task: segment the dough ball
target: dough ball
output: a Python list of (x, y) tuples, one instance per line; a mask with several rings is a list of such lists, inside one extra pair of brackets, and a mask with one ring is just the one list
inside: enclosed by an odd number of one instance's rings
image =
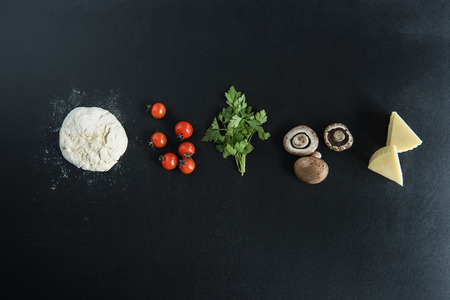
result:
[(108, 171), (115, 165), (126, 150), (128, 143), (126, 132), (115, 116), (108, 111), (97, 107), (79, 107), (72, 110), (66, 117), (60, 129), (59, 144), (64, 158), (79, 168), (91, 171)]

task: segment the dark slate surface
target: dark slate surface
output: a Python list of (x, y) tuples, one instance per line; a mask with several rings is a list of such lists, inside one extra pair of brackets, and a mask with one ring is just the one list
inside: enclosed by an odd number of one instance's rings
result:
[[(12, 291), (15, 298), (78, 299), (450, 299), (450, 194), (449, 183), (450, 5), (447, 0), (419, 1), (136, 1), (43, 0), (39, 1), (4, 1), (0, 4), (1, 180), (0, 223), (1, 291)], [(78, 170), (62, 158), (58, 146), (58, 129), (66, 114), (75, 106), (100, 106), (113, 112), (123, 124), (129, 137), (129, 147), (119, 164), (106, 174)], [(273, 134), (268, 142), (255, 141), (255, 150), (248, 156), (246, 176), (240, 177), (232, 159), (224, 160), (211, 144), (202, 143), (200, 138), (225, 101), (223, 94), (231, 84), (245, 92), (249, 103), (256, 109), (266, 109), (270, 119), (265, 128)], [(330, 151), (321, 143), (319, 148), (331, 169), (326, 182), (311, 187), (299, 181), (291, 172), (295, 159), (282, 149), (283, 135), (295, 125), (307, 124), (320, 133), (331, 122), (344, 122), (355, 136), (355, 146), (341, 154)], [(415, 150), (400, 155), (404, 176), (404, 188), (366, 169), (372, 152), (384, 145), (390, 111), (397, 111), (425, 142)], [(197, 170), (190, 176), (162, 170), (155, 157), (163, 151), (152, 151), (146, 143), (147, 135), (156, 130), (166, 131), (170, 138), (168, 150), (174, 151), (177, 143), (171, 134), (176, 120), (190, 120), (196, 128), (192, 140), (197, 147)], [(168, 117), (157, 122), (144, 113), (147, 102), (162, 101), (168, 106)]]

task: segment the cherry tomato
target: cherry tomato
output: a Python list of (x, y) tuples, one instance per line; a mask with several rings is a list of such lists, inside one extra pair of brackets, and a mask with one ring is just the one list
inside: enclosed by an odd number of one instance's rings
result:
[(179, 155), (184, 158), (193, 156), (195, 153), (195, 147), (192, 143), (188, 142), (184, 142), (179, 145), (178, 150)]
[(189, 158), (185, 158), (179, 161), (179, 168), (181, 172), (185, 174), (189, 174), (193, 172), (195, 168), (195, 163), (192, 158), (188, 157)]
[(176, 168), (178, 164), (178, 160), (177, 156), (173, 153), (170, 153), (170, 152), (160, 156), (159, 159), (161, 162), (162, 167), (167, 170), (172, 170)]
[(160, 132), (155, 132), (151, 137), (151, 142), (150, 140), (149, 145), (153, 147), (160, 148), (164, 147), (167, 143), (167, 138), (164, 133)]
[(175, 133), (180, 140), (186, 139), (190, 137), (193, 133), (193, 127), (190, 123), (185, 121), (180, 121), (182, 122), (177, 123), (175, 127)]
[(160, 103), (156, 103), (152, 105), (147, 105), (147, 111), (149, 111), (150, 110), (153, 117), (157, 119), (160, 119), (164, 117), (166, 113), (166, 108), (164, 104)]

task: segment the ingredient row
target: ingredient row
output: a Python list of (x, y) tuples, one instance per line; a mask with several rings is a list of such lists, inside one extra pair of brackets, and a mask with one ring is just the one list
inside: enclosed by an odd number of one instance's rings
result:
[[(77, 107), (67, 115), (60, 129), (60, 146), (63, 156), (77, 167), (92, 171), (107, 171), (116, 164), (127, 148), (128, 140), (125, 131), (119, 121), (108, 111), (95, 107)], [(255, 111), (248, 105), (245, 95), (232, 87), (225, 93), (226, 105), (213, 120), (201, 141), (211, 142), (224, 158), (233, 156), (240, 174), (245, 175), (247, 155), (255, 149), (251, 141), (255, 133), (260, 140), (267, 140), (271, 135), (262, 128), (268, 118), (265, 110)], [(400, 116), (395, 111), (391, 114), (388, 128), (386, 146), (376, 151), (369, 160), (368, 168), (373, 171), (403, 186), (403, 176), (398, 153), (411, 150), (422, 144), (421, 140)], [(330, 168), (317, 150), (320, 140), (315, 131), (306, 125), (299, 125), (287, 132), (283, 140), (283, 146), (289, 154), (301, 156), (294, 164), (294, 173), (301, 180), (310, 184), (319, 183), (326, 179)], [(193, 157), (196, 151), (194, 144), (185, 140), (190, 138), (194, 131), (192, 124), (186, 121), (179, 121), (174, 127), (174, 134), (168, 135), (160, 131), (155, 132), (150, 136), (149, 145), (156, 149), (161, 149), (167, 146), (169, 138), (179, 139), (180, 143), (176, 149), (171, 149), (165, 153), (154, 153), (165, 170), (172, 170), (178, 167), (183, 174), (190, 174), (196, 169)], [(332, 123), (323, 130), (323, 141), (329, 149), (339, 152), (352, 148), (354, 139), (347, 126), (341, 123)], [(163, 119), (168, 111), (162, 102), (147, 106), (147, 111), (157, 120)]]

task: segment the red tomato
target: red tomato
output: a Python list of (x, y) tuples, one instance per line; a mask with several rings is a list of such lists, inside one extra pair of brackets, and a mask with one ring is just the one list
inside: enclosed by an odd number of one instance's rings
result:
[(147, 105), (148, 110), (146, 111), (150, 110), (153, 117), (157, 119), (160, 119), (164, 117), (166, 113), (166, 108), (164, 104), (160, 103), (156, 103), (152, 105)]
[(164, 133), (160, 132), (155, 132), (152, 136), (149, 145), (153, 147), (160, 148), (164, 147), (167, 143), (167, 138)]
[(175, 127), (175, 133), (180, 140), (182, 140), (190, 137), (193, 133), (193, 127), (190, 123), (185, 121), (180, 121), (182, 122), (177, 123)]
[(187, 157), (189, 158), (185, 158), (179, 161), (179, 168), (181, 172), (185, 174), (189, 174), (193, 172), (195, 168), (195, 163), (192, 159), (192, 158)]
[(177, 167), (178, 163), (178, 159), (176, 155), (173, 153), (167, 153), (159, 157), (160, 162), (161, 160), (161, 164), (165, 170), (172, 170)]
[(195, 147), (192, 143), (188, 142), (184, 142), (179, 145), (178, 150), (179, 155), (184, 158), (193, 156), (195, 153)]

